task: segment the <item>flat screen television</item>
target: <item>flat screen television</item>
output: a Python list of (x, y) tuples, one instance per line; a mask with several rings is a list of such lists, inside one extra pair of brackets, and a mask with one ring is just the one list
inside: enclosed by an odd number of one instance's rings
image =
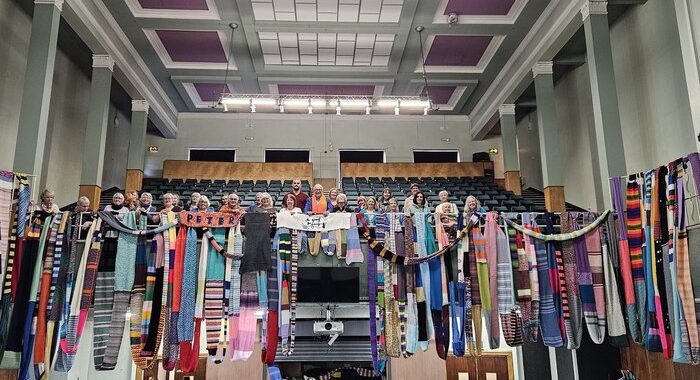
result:
[(359, 267), (298, 267), (297, 288), (297, 301), (304, 303), (359, 303)]

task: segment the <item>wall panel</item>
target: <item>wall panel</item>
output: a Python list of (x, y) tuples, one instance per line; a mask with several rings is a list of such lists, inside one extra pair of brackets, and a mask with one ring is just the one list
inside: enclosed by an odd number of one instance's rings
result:
[(475, 163), (469, 162), (463, 162), (459, 163), (341, 163), (341, 176), (346, 177), (433, 177), (475, 177), (484, 175), (484, 167), (485, 163), (479, 162)]
[(173, 160), (167, 160), (163, 162), (163, 178), (174, 179), (222, 179), (245, 180), (282, 180), (291, 179), (296, 177), (312, 182), (313, 178), (313, 165), (310, 163), (272, 163), (250, 162), (231, 163), (225, 162), (204, 162)]

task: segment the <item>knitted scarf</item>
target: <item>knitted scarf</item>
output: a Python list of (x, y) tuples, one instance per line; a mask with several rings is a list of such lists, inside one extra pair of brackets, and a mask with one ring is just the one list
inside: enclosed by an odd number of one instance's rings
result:
[(380, 360), (379, 355), (379, 343), (377, 339), (378, 334), (377, 327), (378, 316), (377, 293), (377, 258), (373, 250), (371, 248), (368, 252), (368, 262), (367, 266), (368, 280), (369, 316), (370, 343), (371, 349), (372, 366), (376, 375), (380, 377), (383, 370), (383, 361)]
[[(558, 317), (560, 330), (565, 344), (568, 335), (567, 328), (568, 321), (570, 321), (570, 314), (568, 306), (568, 293), (561, 250), (561, 243), (553, 241), (546, 242), (547, 256), (550, 268), (549, 272), (554, 298), (554, 302)], [(545, 213), (544, 218), (546, 222), (546, 232), (549, 235), (554, 233), (553, 222), (553, 213)]]
[(644, 252), (644, 261), (645, 277), (647, 300), (647, 311), (646, 315), (648, 330), (646, 335), (645, 346), (648, 351), (653, 352), (661, 352), (661, 339), (659, 335), (659, 327), (656, 315), (655, 285), (656, 281), (655, 268), (655, 254), (653, 251), (653, 246), (652, 229), (650, 223), (653, 223), (651, 216), (652, 210), (652, 189), (654, 170), (644, 173), (644, 211), (642, 214), (642, 223), (644, 230), (645, 237), (643, 246)]
[[(405, 322), (406, 340), (406, 346), (404, 354), (405, 358), (412, 355), (416, 352), (417, 347), (419, 330), (418, 321), (418, 311), (416, 299), (416, 276), (419, 274), (414, 266), (403, 267), (398, 265), (399, 270), (404, 270), (405, 275), (406, 307), (406, 318)], [(414, 257), (414, 232), (413, 223), (411, 218), (404, 218), (404, 239), (405, 257), (409, 259)]]
[[(525, 339), (531, 342), (537, 342), (540, 328), (539, 317), (539, 273), (534, 242), (534, 238), (522, 234), (522, 243), (529, 270), (528, 275), (531, 298), (530, 307), (523, 308), (524, 331)], [(528, 214), (522, 214), (524, 228), (533, 229), (530, 219), (532, 217)], [(528, 318), (525, 317), (527, 308), (529, 311)]]
[(468, 265), (469, 269), (471, 289), (472, 313), (472, 318), (474, 326), (474, 342), (468, 345), (469, 356), (480, 356), (482, 351), (482, 313), (481, 290), (480, 279), (477, 262), (477, 258), (485, 256), (485, 241), (478, 224), (472, 227), (470, 232), (471, 236), (470, 242), (474, 243), (469, 245)]
[[(575, 248), (575, 240), (573, 241), (566, 241), (562, 243), (562, 256), (567, 287), (567, 294), (570, 317), (566, 323), (567, 345), (567, 349), (579, 349), (582, 336), (582, 327), (581, 323), (582, 317), (582, 307), (579, 292), (577, 255)], [(560, 228), (562, 233), (572, 232), (579, 227), (574, 228), (578, 214), (565, 212), (560, 215)]]
[[(554, 255), (554, 250), (551, 246), (551, 253), (544, 241), (534, 240), (535, 249), (537, 264), (539, 292), (540, 326), (543, 342), (547, 347), (562, 347), (564, 344), (562, 337), (560, 326), (560, 309), (557, 308), (554, 290), (554, 285), (551, 280), (551, 271), (557, 269), (551, 267), (549, 257)], [(532, 230), (539, 233), (539, 229), (536, 222), (532, 220)]]
[(518, 346), (523, 344), (522, 327), (522, 320), (519, 308), (516, 306), (515, 299), (512, 267), (513, 265), (509, 241), (504, 231), (500, 227), (497, 232), (497, 283), (498, 311), (505, 340), (509, 346)]
[[(628, 347), (627, 332), (623, 312), (622, 303), (618, 286), (618, 280), (615, 268), (618, 254), (617, 252), (618, 244), (613, 220), (609, 219), (606, 223), (600, 230), (601, 234), (603, 265), (605, 289), (605, 299), (606, 315), (608, 330), (608, 342), (614, 347)], [(588, 223), (593, 218), (589, 215)]]
[(489, 345), (491, 349), (496, 349), (500, 344), (499, 315), (498, 281), (498, 252), (499, 227), (497, 221), (498, 213), (489, 211), (486, 215), (486, 223), (484, 229), (484, 238), (486, 242), (486, 257), (488, 269), (488, 276), (486, 282), (480, 286), (482, 290), (484, 284), (488, 284), (487, 288), (489, 296), (490, 308), (486, 308), (486, 302), (484, 302), (484, 307), (483, 311), (485, 316), (487, 335), (489, 339)]
[[(14, 173), (8, 171), (0, 170), (0, 261), (0, 278), (4, 278), (5, 268), (7, 264), (7, 256), (9, 245), (9, 241), (12, 228), (11, 215), (12, 200), (14, 181)], [(0, 287), (3, 285), (0, 282)]]
[[(131, 294), (129, 310), (131, 315), (130, 320), (130, 343), (132, 359), (137, 366), (143, 366), (140, 357), (141, 349), (143, 348), (142, 341), (145, 342), (148, 329), (148, 325), (150, 321), (151, 310), (153, 295), (151, 291), (147, 299), (146, 294), (149, 283), (152, 290), (155, 280), (155, 258), (157, 247), (157, 243), (155, 238), (149, 248), (145, 236), (139, 236), (137, 240), (137, 246), (134, 269), (134, 282)], [(153, 276), (149, 280), (149, 275), (148, 270), (151, 263)]]
[[(471, 274), (469, 268), (469, 257), (468, 253), (470, 244), (468, 236), (464, 236), (457, 247), (457, 281), (451, 289), (450, 301), (451, 299), (453, 352), (454, 356), (462, 356), (465, 354), (467, 345), (472, 346), (474, 341), (472, 326)], [(458, 218), (458, 227), (460, 231), (463, 226), (463, 218)]]
[[(431, 314), (428, 310), (430, 303), (430, 274), (428, 262), (424, 262), (419, 265), (416, 275), (416, 298), (418, 314), (418, 320), (419, 328), (418, 341), (423, 350), (427, 350), (429, 340), (432, 336), (431, 332), (432, 330), (427, 327), (433, 324)], [(426, 232), (425, 223), (426, 213), (414, 213), (412, 217), (415, 229), (414, 238), (414, 251), (418, 258), (427, 256), (426, 241)]]
[[(204, 301), (204, 314), (206, 329), (207, 352), (212, 359), (216, 356), (220, 343), (222, 325), (222, 321), (224, 317), (224, 281), (226, 269), (226, 259), (222, 254), (217, 255), (212, 253), (207, 256)], [(213, 239), (202, 239), (202, 244), (207, 244), (209, 249), (213, 251), (217, 251), (212, 243), (218, 240), (223, 241), (224, 239), (225, 230), (217, 228), (212, 230), (213, 234)]]
[[(515, 296), (519, 313), (520, 323), (524, 326), (529, 323), (531, 312), (532, 293), (531, 293), (529, 276), (528, 261), (523, 242), (522, 235), (513, 228), (506, 227), (509, 241), (509, 246), (511, 254), (511, 259), (514, 255), (517, 259), (514, 265), (513, 279), (515, 286)], [(524, 327), (521, 331), (521, 338), (524, 331)]]
[[(625, 288), (625, 294), (628, 324), (630, 334), (636, 344), (643, 344), (647, 333), (646, 318), (646, 293), (643, 252), (642, 247), (644, 243), (644, 234), (642, 226), (641, 205), (642, 200), (637, 175), (631, 175), (627, 184), (627, 224), (627, 239), (629, 247), (632, 285), (634, 293), (634, 305), (630, 306), (630, 299), (627, 283), (628, 279), (624, 268), (622, 273), (622, 277)], [(623, 246), (620, 250), (620, 267), (625, 268)], [(620, 234), (624, 233), (625, 229), (619, 228)], [(617, 221), (621, 220), (620, 214)]]
[(656, 307), (656, 316), (658, 325), (662, 351), (665, 359), (670, 359), (672, 355), (670, 324), (668, 310), (667, 297), (665, 283), (665, 275), (663, 265), (663, 246), (668, 240), (668, 234), (666, 214), (666, 184), (665, 177), (667, 173), (666, 167), (660, 167), (655, 170), (654, 183), (652, 190), (652, 210), (651, 214), (652, 228), (652, 249), (655, 260), (655, 264), (653, 269), (655, 276), (655, 291), (654, 296)]
[(169, 307), (169, 314), (165, 324), (165, 333), (163, 341), (162, 367), (167, 371), (174, 369), (179, 351), (178, 324), (181, 305), (182, 282), (183, 274), (187, 235), (188, 232), (186, 228), (180, 228), (176, 240), (172, 255), (173, 259), (170, 262), (168, 280), (170, 284), (167, 296), (168, 297), (166, 311)]
[[(698, 364), (700, 361), (700, 344), (698, 336), (700, 332), (700, 299), (696, 298), (698, 294), (693, 295), (693, 285), (691, 277), (690, 262), (690, 255), (686, 225), (685, 192), (681, 175), (685, 172), (685, 168), (679, 164), (677, 168), (679, 175), (679, 180), (677, 185), (678, 193), (677, 197), (678, 201), (676, 221), (677, 257), (677, 277), (679, 297), (682, 308), (682, 315), (684, 319), (681, 322), (681, 327), (685, 325), (688, 331), (690, 352), (684, 354), (692, 364)], [(692, 168), (692, 173), (696, 191), (700, 191), (700, 158), (697, 152), (686, 157)]]
[[(586, 235), (585, 242), (577, 242), (577, 247), (581, 252), (585, 248), (587, 251), (587, 261), (582, 257), (580, 257), (581, 266), (579, 269), (581, 276), (580, 280), (584, 315), (591, 340), (597, 344), (601, 344), (605, 338), (606, 320), (606, 308), (603, 269), (603, 263), (601, 239), (601, 232), (597, 230)], [(590, 288), (588, 282), (588, 274), (590, 271)]]

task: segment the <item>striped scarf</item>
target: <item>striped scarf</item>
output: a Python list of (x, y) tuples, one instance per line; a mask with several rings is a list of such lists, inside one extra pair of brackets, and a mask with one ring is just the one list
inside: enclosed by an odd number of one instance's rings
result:
[[(595, 344), (601, 344), (605, 337), (606, 323), (606, 310), (603, 267), (603, 262), (601, 236), (601, 232), (597, 230), (586, 235), (585, 240), (585, 247), (587, 250), (588, 268), (590, 272), (590, 287), (592, 293), (587, 293), (584, 301), (584, 314), (591, 339)], [(581, 274), (586, 276), (586, 280), (580, 283), (584, 286), (581, 288), (582, 298), (584, 291), (588, 292), (588, 273), (585, 261), (581, 258), (582, 265), (580, 269)], [(579, 249), (583, 249), (583, 245), (579, 243)], [(593, 308), (593, 303), (594, 301), (595, 307)]]
[(653, 221), (651, 217), (652, 209), (652, 190), (653, 178), (655, 173), (652, 169), (644, 174), (644, 211), (642, 214), (642, 222), (645, 236), (643, 250), (644, 248), (645, 266), (645, 277), (647, 300), (647, 312), (646, 316), (648, 329), (646, 336), (645, 345), (646, 349), (651, 352), (662, 352), (661, 339), (659, 335), (659, 325), (656, 317), (657, 307), (655, 293), (656, 293), (655, 286), (656, 279), (655, 270), (655, 254), (653, 248), (654, 245), (651, 224)]
[(174, 251), (170, 264), (168, 281), (170, 282), (167, 304), (170, 312), (165, 324), (165, 335), (163, 341), (162, 367), (167, 371), (174, 369), (179, 351), (178, 325), (180, 310), (181, 294), (187, 235), (188, 231), (183, 227), (178, 232), (175, 244)]
[(489, 211), (486, 215), (486, 223), (484, 229), (484, 238), (486, 242), (486, 267), (489, 269), (483, 269), (487, 274), (486, 281), (487, 286), (481, 286), (481, 289), (488, 289), (490, 307), (486, 306), (487, 302), (483, 303), (484, 307), (483, 311), (485, 316), (486, 328), (490, 348), (495, 349), (499, 347), (500, 343), (499, 318), (498, 275), (498, 249), (499, 227), (497, 221), (498, 213)]
[[(149, 250), (145, 236), (138, 236), (134, 270), (134, 282), (131, 294), (129, 309), (130, 315), (130, 343), (132, 359), (137, 366), (142, 365), (140, 357), (142, 346), (142, 340), (145, 341), (148, 328), (145, 328), (146, 334), (143, 333), (144, 328), (143, 326), (150, 322), (150, 305), (152, 302), (152, 293), (150, 300), (146, 298), (146, 294), (147, 284), (149, 280), (148, 271), (149, 258), (153, 258), (153, 268), (155, 268), (155, 253), (157, 244), (154, 239)], [(154, 275), (151, 280), (151, 289), (155, 281), (155, 270), (152, 271)]]
[(523, 326), (523, 335), (525, 331), (525, 326), (529, 323), (531, 316), (531, 309), (532, 295), (529, 276), (528, 261), (522, 237), (522, 235), (513, 228), (507, 228), (511, 257), (515, 254), (517, 257), (517, 267), (514, 268), (515, 297), (519, 311), (520, 319)]
[[(400, 270), (404, 270), (406, 299), (406, 316), (405, 323), (406, 345), (404, 353), (404, 357), (409, 357), (416, 352), (418, 340), (418, 312), (416, 300), (416, 278), (417, 272), (415, 266), (409, 266), (407, 267), (399, 266)], [(405, 257), (410, 259), (415, 256), (414, 247), (414, 232), (413, 223), (411, 218), (406, 217), (403, 222), (404, 234), (404, 239)]]
[[(432, 337), (432, 330), (427, 327), (432, 325), (431, 313), (428, 310), (430, 303), (430, 273), (428, 263), (420, 263), (416, 277), (416, 298), (418, 314), (419, 332), (418, 340), (420, 345), (423, 350), (427, 350), (428, 342)], [(414, 213), (412, 218), (415, 229), (414, 240), (414, 251), (418, 258), (427, 256), (426, 241), (426, 232), (425, 223), (426, 213)]]
[(184, 257), (183, 261), (182, 284), (180, 292), (179, 313), (177, 320), (178, 342), (192, 341), (194, 333), (193, 326), (193, 321), (195, 314), (195, 299), (197, 290), (197, 236), (194, 228), (187, 228)]
[(668, 313), (668, 308), (665, 284), (665, 275), (663, 265), (663, 246), (668, 240), (667, 233), (668, 235), (666, 215), (666, 186), (665, 177), (668, 170), (664, 167), (656, 168), (652, 190), (652, 207), (651, 211), (652, 231), (652, 251), (654, 255), (654, 285), (655, 289), (654, 296), (654, 301), (656, 305), (656, 316), (658, 325), (662, 351), (665, 359), (670, 359), (672, 355), (670, 328), (670, 323)]
[(292, 236), (290, 231), (286, 229), (282, 229), (279, 234), (278, 240), (279, 252), (279, 257), (281, 265), (281, 284), (280, 315), (281, 319), (280, 324), (280, 333), (282, 345), (282, 351), (283, 355), (287, 356), (291, 354), (289, 344), (291, 317), (291, 272), (292, 250)]
[[(620, 293), (618, 289), (618, 280), (615, 268), (618, 255), (617, 249), (618, 247), (613, 219), (608, 219), (603, 227), (599, 228), (601, 235), (603, 264), (605, 291), (605, 298), (606, 316), (608, 331), (608, 342), (614, 347), (626, 347), (629, 345), (627, 337), (627, 332)], [(592, 217), (590, 215), (588, 222), (591, 222)]]
[(482, 323), (481, 280), (484, 276), (479, 276), (479, 268), (477, 261), (485, 256), (485, 240), (478, 225), (474, 225), (470, 230), (471, 238), (469, 248), (468, 264), (470, 276), (472, 311), (473, 329), (474, 343), (467, 345), (470, 356), (480, 356), (482, 351)]
[[(700, 344), (698, 335), (700, 332), (700, 298), (697, 298), (700, 294), (694, 293), (690, 267), (690, 253), (686, 223), (685, 192), (681, 175), (685, 170), (683, 166), (678, 165), (677, 169), (679, 173), (678, 193), (677, 238), (678, 243), (677, 256), (678, 289), (682, 306), (682, 313), (684, 318), (685, 325), (688, 331), (690, 352), (686, 354), (692, 364), (698, 364), (700, 361)], [(697, 192), (700, 192), (700, 159), (698, 153), (693, 153), (686, 158), (691, 164), (693, 180)]]
[(369, 323), (372, 366), (376, 375), (379, 376), (382, 374), (384, 366), (384, 361), (380, 359), (379, 353), (380, 349), (379, 343), (377, 338), (380, 333), (377, 329), (378, 321), (378, 293), (377, 279), (378, 275), (377, 265), (378, 260), (372, 248), (368, 252), (368, 263), (367, 267), (368, 279), (369, 316)]
[[(554, 298), (554, 302), (559, 322), (559, 327), (562, 334), (562, 339), (566, 345), (567, 334), (567, 323), (570, 319), (570, 314), (568, 306), (568, 291), (566, 283), (560, 242), (548, 241), (546, 244), (547, 255), (550, 269), (549, 272)], [(546, 213), (544, 216), (546, 223), (546, 229), (548, 236), (554, 233), (552, 218), (553, 213)]]
[[(551, 253), (544, 241), (534, 240), (535, 251), (537, 261), (538, 281), (539, 287), (540, 327), (544, 344), (549, 347), (563, 347), (564, 343), (562, 337), (560, 326), (560, 309), (557, 308), (554, 289), (554, 285), (551, 280), (551, 271), (556, 269), (551, 266), (549, 257), (554, 255), (553, 248), (551, 246)], [(539, 233), (539, 229), (536, 222), (532, 221), (532, 230)]]
[[(581, 321), (583, 317), (582, 312), (582, 307), (579, 293), (578, 274), (577, 257), (574, 245), (574, 241), (569, 240), (562, 243), (562, 254), (567, 290), (567, 298), (570, 317), (566, 322), (567, 344), (567, 349), (578, 349), (581, 343), (582, 333), (582, 328)], [(560, 224), (562, 233), (572, 232), (579, 227), (574, 228), (578, 214), (565, 212), (560, 215)]]
[[(7, 264), (7, 257), (9, 245), (9, 241), (12, 228), (11, 216), (12, 206), (12, 191), (14, 184), (14, 173), (8, 171), (0, 170), (0, 261), (0, 278), (4, 278), (5, 268)], [(0, 288), (2, 285), (0, 282)]]
[(518, 346), (523, 344), (522, 325), (522, 320), (519, 309), (516, 305), (515, 300), (512, 265), (512, 260), (509, 240), (503, 230), (499, 228), (497, 236), (498, 266), (497, 280), (498, 296), (498, 311), (505, 340), (509, 346)]
[[(625, 285), (625, 291), (627, 306), (627, 315), (630, 334), (634, 342), (641, 345), (645, 340), (644, 336), (647, 334), (646, 317), (646, 301), (647, 297), (646, 293), (643, 252), (642, 248), (644, 243), (644, 234), (642, 226), (641, 205), (641, 197), (640, 188), (636, 175), (631, 175), (627, 184), (627, 238), (629, 246), (630, 263), (634, 294), (634, 305), (630, 307), (626, 280), (624, 271), (623, 274), (623, 281)], [(623, 259), (624, 253), (621, 246), (620, 253), (621, 266), (624, 266)], [(624, 229), (620, 227), (620, 233), (622, 234)]]
[[(530, 287), (531, 299), (529, 310), (529, 318), (525, 319), (525, 314), (523, 314), (524, 322), (524, 328), (525, 338), (530, 342), (537, 342), (540, 328), (539, 312), (540, 308), (539, 283), (539, 272), (535, 246), (533, 238), (526, 235), (522, 235), (523, 247), (528, 264), (529, 269), (528, 274)], [(522, 214), (524, 228), (532, 230), (531, 216), (528, 214)]]
[[(224, 317), (224, 280), (226, 269), (226, 260), (224, 255), (211, 253), (207, 256), (204, 301), (204, 313), (206, 332), (207, 351), (212, 359), (216, 356), (220, 343), (222, 325), (222, 321)], [(209, 250), (216, 251), (212, 242), (223, 241), (225, 230), (218, 228), (212, 230), (213, 234), (213, 239), (206, 240), (202, 238), (202, 244), (207, 244)]]

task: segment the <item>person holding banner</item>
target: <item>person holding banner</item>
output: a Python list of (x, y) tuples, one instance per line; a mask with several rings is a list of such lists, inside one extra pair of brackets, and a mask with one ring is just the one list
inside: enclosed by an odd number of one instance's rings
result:
[(344, 212), (342, 213), (349, 212), (353, 212), (349, 206), (347, 201), (347, 197), (345, 194), (341, 193), (337, 195), (337, 201), (336, 205), (333, 209), (333, 213)]
[(234, 193), (230, 193), (225, 200), (227, 202), (220, 208), (219, 212), (226, 213), (246, 213), (240, 206), (240, 199), (238, 195)]
[(207, 196), (203, 195), (201, 195), (198, 200), (197, 204), (198, 205), (191, 210), (191, 211), (196, 212), (214, 212), (214, 208), (210, 207), (210, 202)]
[(310, 215), (322, 215), (326, 216), (333, 211), (333, 207), (329, 199), (323, 193), (323, 186), (320, 184), (315, 184), (313, 187), (313, 193), (311, 197), (307, 200), (304, 208), (304, 212)]
[(283, 207), (278, 211), (282, 214), (287, 214), (292, 215), (297, 214), (301, 214), (302, 212), (300, 208), (296, 207), (296, 197), (291, 193), (287, 193), (283, 199)]

